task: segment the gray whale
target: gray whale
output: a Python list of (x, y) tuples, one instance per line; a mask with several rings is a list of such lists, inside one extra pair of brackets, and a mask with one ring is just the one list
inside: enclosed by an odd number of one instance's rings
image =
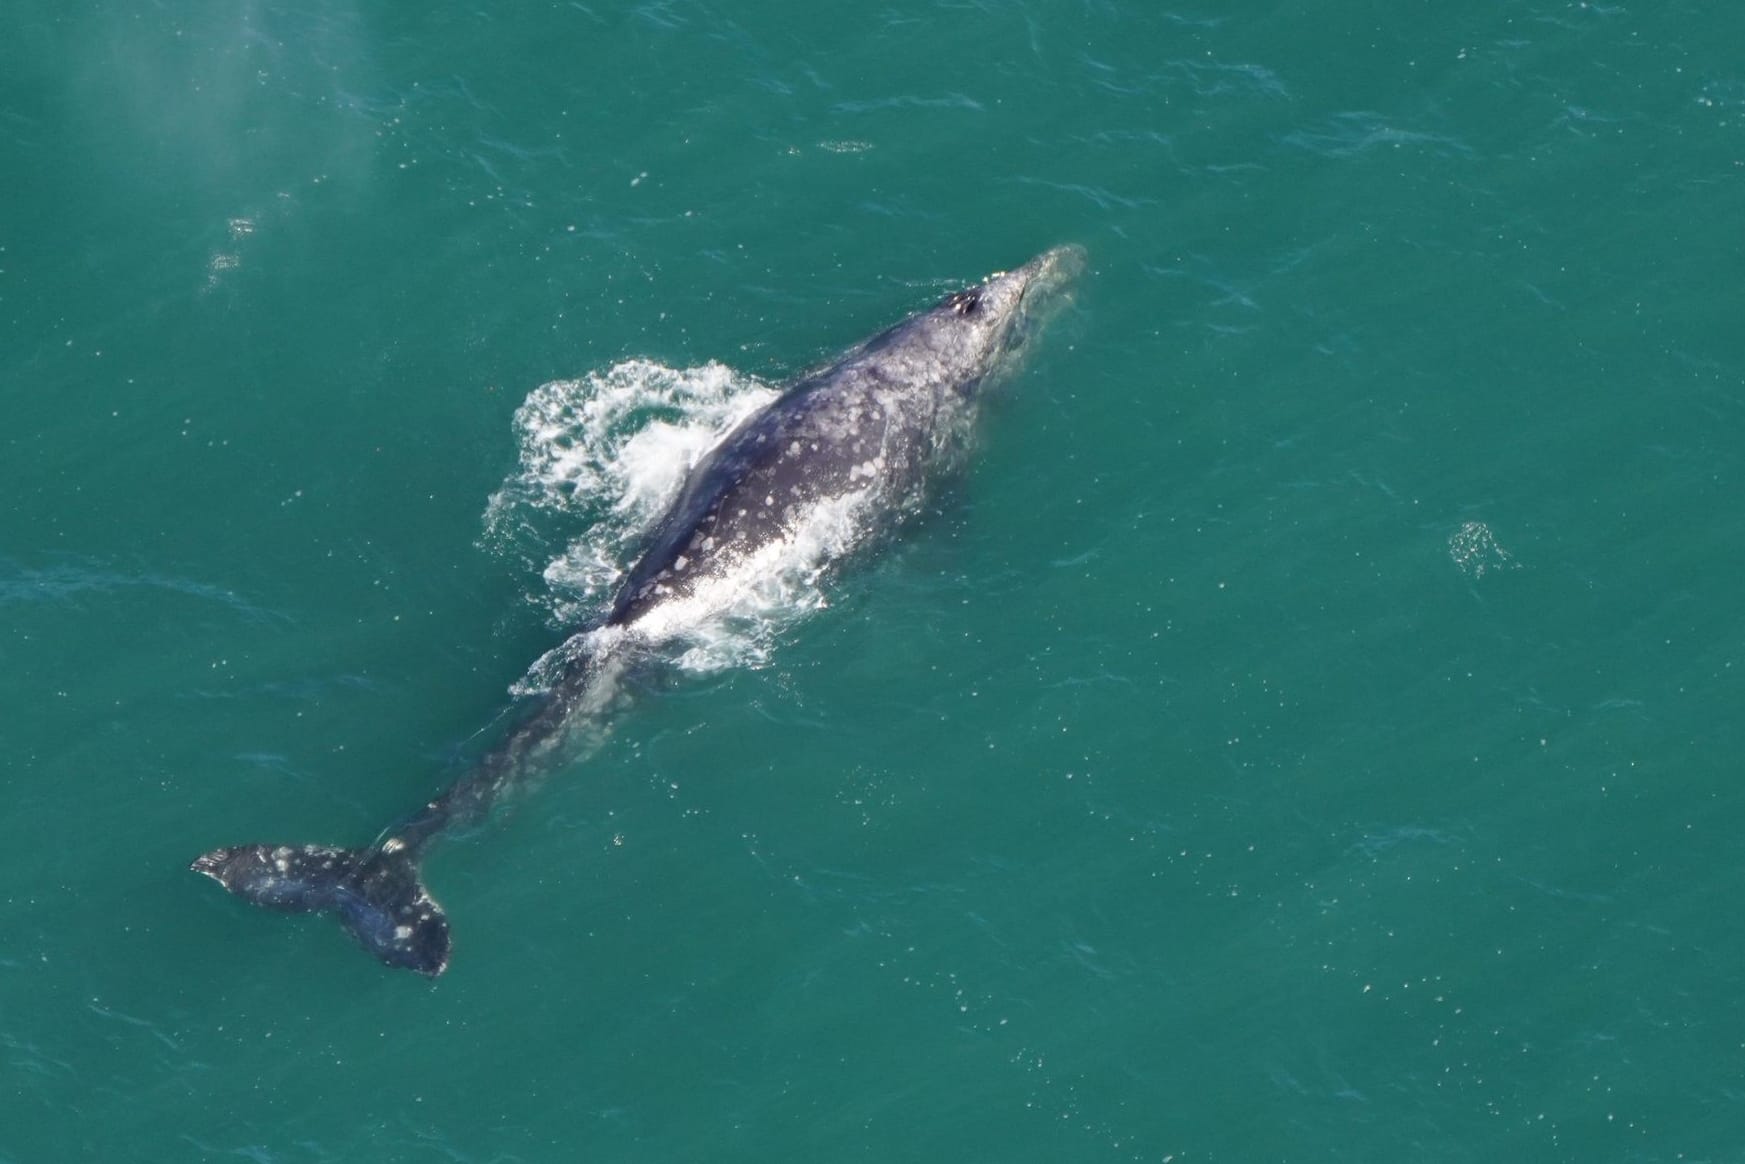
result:
[(482, 821), (504, 791), (560, 764), (575, 733), (606, 714), (625, 669), (738, 586), (755, 585), (771, 548), (785, 548), (809, 530), (826, 532), (806, 544), (801, 566), (825, 569), (920, 506), (929, 485), (963, 461), (982, 389), (1013, 370), (1019, 350), (1085, 263), (1080, 247), (1051, 249), (1015, 270), (999, 273), (872, 337), (791, 385), (780, 397), (739, 424), (694, 467), (604, 616), (583, 630), (559, 678), (520, 721), (455, 784), (366, 848), (259, 844), (213, 849), (190, 866), (248, 902), (284, 912), (326, 912), (384, 964), (434, 976), (446, 969), (452, 948), (448, 919), (419, 876), (419, 861), (430, 842), (445, 832)]

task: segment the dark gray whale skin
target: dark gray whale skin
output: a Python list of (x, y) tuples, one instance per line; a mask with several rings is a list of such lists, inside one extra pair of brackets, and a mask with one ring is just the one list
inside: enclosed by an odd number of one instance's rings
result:
[[(662, 612), (792, 530), (818, 505), (851, 498), (869, 531), (918, 508), (929, 483), (963, 460), (982, 387), (1015, 367), (1017, 351), (1084, 265), (1083, 250), (1071, 246), (1052, 249), (1013, 271), (996, 274), (871, 338), (791, 385), (778, 399), (742, 422), (693, 469), (603, 618), (589, 628), (615, 630), (621, 642), (651, 644), (660, 638), (653, 626)], [(366, 848), (261, 844), (213, 849), (190, 866), (246, 901), (282, 912), (327, 912), (382, 963), (435, 977), (447, 967), (452, 946), (447, 916), (422, 883), (418, 864), (427, 845), (444, 832), (482, 821), (504, 791), (560, 763), (577, 723), (602, 713), (627, 651), (577, 651), (552, 689), (461, 780)]]

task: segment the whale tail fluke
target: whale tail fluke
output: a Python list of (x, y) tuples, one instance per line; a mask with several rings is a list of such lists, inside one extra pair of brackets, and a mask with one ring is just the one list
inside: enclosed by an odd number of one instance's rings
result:
[(254, 904), (284, 912), (332, 912), (345, 930), (382, 963), (435, 977), (445, 969), (451, 952), (447, 916), (423, 885), (416, 861), (417, 851), (393, 837), (366, 850), (318, 846), (255, 845), (215, 849), (194, 860), (190, 868), (215, 880), (228, 891)]

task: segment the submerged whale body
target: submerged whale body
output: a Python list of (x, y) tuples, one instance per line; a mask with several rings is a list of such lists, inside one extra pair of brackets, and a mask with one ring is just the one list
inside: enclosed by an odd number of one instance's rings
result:
[(1081, 249), (1063, 246), (953, 295), (860, 344), (820, 370), (805, 375), (726, 435), (690, 473), (603, 617), (576, 636), (561, 675), (534, 708), (459, 781), (368, 848), (261, 844), (211, 850), (190, 866), (241, 898), (280, 912), (330, 912), (356, 940), (385, 964), (435, 976), (447, 968), (452, 944), (447, 917), (421, 881), (418, 864), (428, 843), (447, 831), (480, 821), (505, 790), (557, 765), (574, 735), (606, 714), (628, 665), (708, 622), (784, 571), (818, 572), (841, 560), (871, 536), (919, 507), (930, 484), (962, 461), (983, 387), (1012, 370), (1024, 342), (1084, 263)]

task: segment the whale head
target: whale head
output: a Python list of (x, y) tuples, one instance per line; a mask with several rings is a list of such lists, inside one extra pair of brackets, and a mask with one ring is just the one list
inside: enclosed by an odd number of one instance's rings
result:
[(1079, 246), (1061, 246), (1045, 252), (1015, 270), (995, 273), (979, 284), (949, 296), (932, 309), (913, 320), (940, 362), (942, 378), (958, 392), (971, 393), (996, 377), (1012, 370), (1026, 345), (1067, 299), (1066, 293), (1085, 267), (1085, 251)]
[(912, 387), (926, 386), (940, 395), (972, 396), (982, 387), (1014, 370), (1028, 341), (1067, 299), (1066, 293), (1085, 266), (1085, 251), (1079, 246), (1054, 247), (1014, 270), (995, 273), (980, 283), (947, 296), (936, 305), (871, 339), (856, 355), (901, 367), (901, 380)]

